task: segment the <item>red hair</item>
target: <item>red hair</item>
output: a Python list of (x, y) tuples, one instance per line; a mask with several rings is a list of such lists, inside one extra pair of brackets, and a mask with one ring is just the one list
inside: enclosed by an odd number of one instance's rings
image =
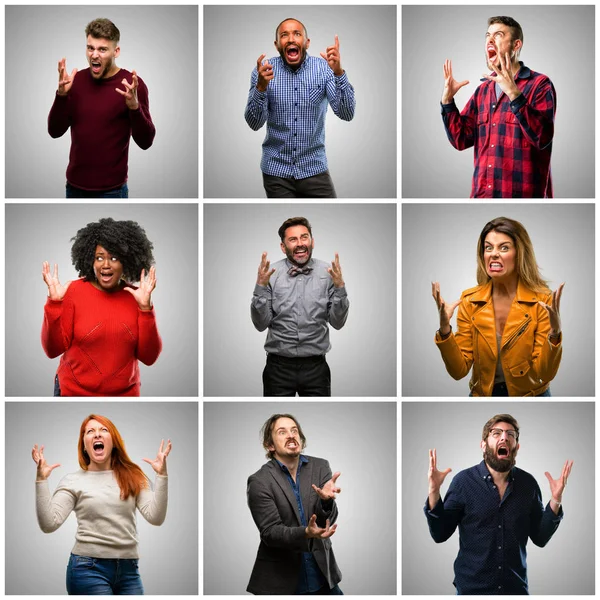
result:
[(111, 436), (113, 446), (111, 458), (111, 467), (114, 472), (121, 491), (120, 495), (122, 500), (126, 500), (130, 495), (137, 497), (141, 489), (148, 488), (148, 479), (142, 470), (137, 464), (133, 463), (126, 452), (123, 440), (115, 425), (107, 418), (101, 415), (91, 414), (83, 421), (81, 426), (78, 447), (78, 458), (79, 464), (82, 469), (87, 471), (90, 463), (90, 458), (84, 450), (84, 436), (87, 423), (92, 420), (96, 420), (107, 428)]

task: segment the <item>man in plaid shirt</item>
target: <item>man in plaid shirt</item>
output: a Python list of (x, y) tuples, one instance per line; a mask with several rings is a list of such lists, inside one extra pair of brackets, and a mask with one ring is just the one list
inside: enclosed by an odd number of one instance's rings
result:
[(547, 76), (533, 71), (518, 60), (523, 43), (523, 33), (519, 24), (510, 16), (490, 17), (485, 39), (487, 64), (492, 73), (483, 77), (482, 82), (460, 114), (454, 102), (454, 95), (470, 81), (457, 82), (453, 77), (451, 60), (444, 63), (445, 84), (441, 102), (442, 116), (449, 140), (456, 149), (461, 150), (474, 146), (474, 169), (471, 198), (553, 198), (550, 163), (556, 106), (556, 95), (553, 84)]
[(286, 19), (277, 26), (275, 46), (280, 56), (263, 61), (265, 54), (260, 56), (252, 73), (245, 118), (249, 126), (256, 131), (267, 122), (267, 134), (263, 144), (261, 167), (267, 197), (285, 198), (310, 197), (336, 198), (336, 193), (329, 173), (325, 151), (325, 119), (328, 103), (339, 118), (346, 121), (352, 120), (355, 106), (354, 91), (341, 64), (338, 35), (320, 58), (307, 55), (310, 42), (303, 24), (295, 19)]

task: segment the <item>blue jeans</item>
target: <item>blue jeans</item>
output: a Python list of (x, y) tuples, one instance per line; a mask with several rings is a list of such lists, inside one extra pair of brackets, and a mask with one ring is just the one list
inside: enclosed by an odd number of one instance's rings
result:
[[(492, 396), (508, 396), (508, 392), (505, 384), (496, 384), (493, 389)], [(549, 388), (544, 392), (535, 397), (537, 398), (544, 397), (551, 397), (552, 395)], [(472, 391), (470, 392), (468, 397), (473, 397)]]
[(74, 187), (67, 182), (66, 185), (66, 198), (128, 198), (128, 187), (126, 183), (119, 187), (114, 189), (103, 191), (90, 191), (84, 190)]
[(54, 390), (53, 396), (55, 397), (59, 397), (61, 396), (61, 392), (58, 377), (58, 375), (55, 375)]
[(315, 592), (307, 592), (302, 595), (344, 595), (341, 589), (336, 585), (330, 589), (327, 585)]
[(79, 556), (71, 554), (67, 569), (66, 579), (67, 591), (69, 595), (143, 595), (144, 591), (138, 568), (138, 559), (107, 559)]

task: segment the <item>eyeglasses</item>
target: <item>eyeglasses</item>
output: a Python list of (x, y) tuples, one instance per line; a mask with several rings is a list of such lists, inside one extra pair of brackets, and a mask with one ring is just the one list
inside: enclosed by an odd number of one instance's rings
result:
[(516, 440), (518, 436), (516, 431), (514, 430), (504, 430), (499, 428), (495, 428), (490, 430), (490, 434), (493, 438), (497, 439), (498, 438), (504, 433), (509, 437), (511, 437)]

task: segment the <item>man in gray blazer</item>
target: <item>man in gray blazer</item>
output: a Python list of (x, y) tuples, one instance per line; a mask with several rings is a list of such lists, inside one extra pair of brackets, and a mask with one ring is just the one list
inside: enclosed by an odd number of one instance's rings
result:
[(337, 509), (335, 498), (341, 491), (336, 482), (341, 473), (332, 473), (327, 460), (301, 454), (306, 444), (306, 439), (297, 420), (290, 414), (275, 414), (266, 421), (262, 429), (263, 445), (270, 461), (248, 478), (247, 497), (252, 516), (259, 530), (261, 540), (247, 591), (254, 594), (343, 594), (338, 585), (341, 580), (341, 573), (336, 563), (330, 539), (336, 530)]

